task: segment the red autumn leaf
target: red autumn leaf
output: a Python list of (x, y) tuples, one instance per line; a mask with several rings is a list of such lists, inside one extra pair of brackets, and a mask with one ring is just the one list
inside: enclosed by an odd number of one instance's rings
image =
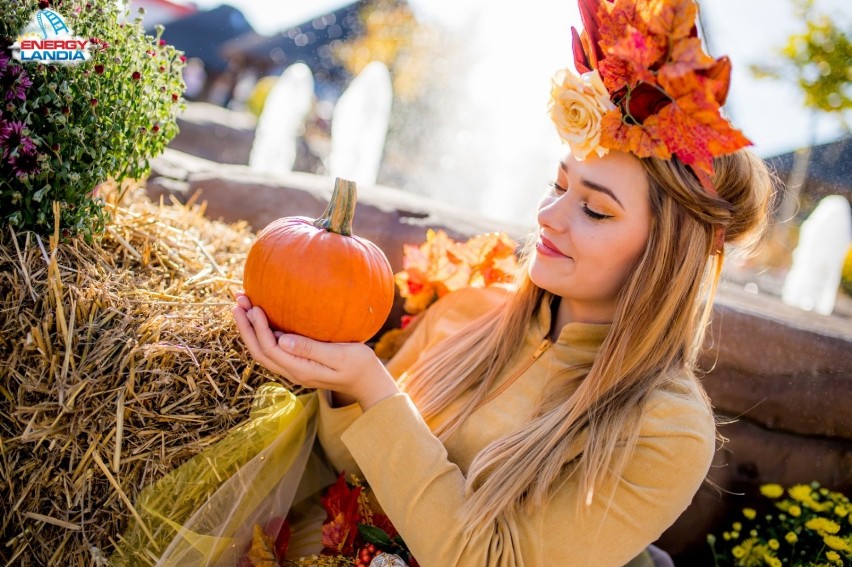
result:
[(274, 549), (275, 555), (279, 560), (285, 558), (292, 533), (289, 523), (286, 519), (279, 517), (274, 517), (269, 520), (263, 530), (264, 534), (274, 541)]
[(683, 38), (696, 36), (695, 22), (697, 14), (697, 6), (693, 0), (654, 0), (651, 16), (648, 21), (649, 31), (657, 36), (669, 37), (674, 43)]
[(721, 116), (712, 93), (709, 89), (697, 86), (690, 92), (676, 99), (674, 103), (663, 109), (658, 116), (660, 134), (669, 149), (683, 162), (712, 175), (713, 171), (713, 156), (731, 153), (752, 143), (740, 131), (732, 127), (726, 119)]
[(341, 472), (335, 484), (330, 487), (325, 495), (321, 500), (323, 506), (327, 513), (327, 518), (322, 527), (322, 543), (325, 548), (333, 552), (347, 555), (352, 552), (354, 540), (358, 533), (357, 524), (360, 520), (358, 501), (362, 487), (349, 488), (345, 481), (343, 472)]
[(253, 536), (251, 546), (247, 554), (247, 559), (251, 562), (254, 567), (279, 567), (279, 563), (275, 555), (274, 546), (275, 548), (274, 540), (265, 534), (259, 525), (255, 524), (253, 527)]
[[(572, 25), (571, 29), (572, 37), (572, 49), (574, 57), (574, 62), (575, 68), (579, 74), (583, 74), (592, 70), (592, 66), (584, 48), (583, 41), (579, 32)], [(584, 30), (583, 35), (586, 35)]]
[[(577, 66), (577, 70), (580, 74), (596, 68), (599, 62), (603, 57), (600, 44), (600, 35), (598, 27), (600, 22), (599, 15), (599, 11), (603, 9), (604, 0), (578, 0), (578, 5), (583, 26), (583, 34), (577, 39), (580, 39), (585, 52), (587, 67), (587, 71), (582, 71)], [(575, 58), (575, 65), (577, 60), (577, 46), (576, 42), (574, 46)]]

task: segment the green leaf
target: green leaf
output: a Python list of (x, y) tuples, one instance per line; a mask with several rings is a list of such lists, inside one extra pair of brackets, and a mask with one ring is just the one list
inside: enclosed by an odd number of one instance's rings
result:
[(372, 543), (376, 545), (387, 546), (392, 546), (394, 543), (386, 532), (379, 528), (365, 524), (358, 523), (358, 527), (359, 533), (363, 539), (369, 543)]

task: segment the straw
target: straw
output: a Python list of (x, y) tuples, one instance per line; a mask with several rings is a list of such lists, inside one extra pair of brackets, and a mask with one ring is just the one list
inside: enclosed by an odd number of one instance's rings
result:
[(219, 439), (248, 415), (254, 390), (265, 381), (280, 380), (249, 360), (230, 315), (234, 291), (240, 287), (242, 266), (253, 237), (245, 223), (230, 225), (205, 219), (202, 205), (153, 205), (140, 188), (128, 191), (122, 204), (110, 203), (112, 218), (103, 236), (89, 243), (77, 238), (61, 241), (58, 231), (48, 239), (6, 228), (0, 231), (0, 504), (0, 563), (25, 566), (52, 564), (89, 566), (103, 563), (134, 513), (135, 496), (145, 487)]

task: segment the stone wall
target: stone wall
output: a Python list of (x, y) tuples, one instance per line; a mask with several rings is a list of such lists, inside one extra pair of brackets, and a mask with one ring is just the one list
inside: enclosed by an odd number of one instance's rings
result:
[[(786, 485), (818, 481), (831, 488), (852, 495), (852, 376), (852, 325), (849, 320), (810, 314), (782, 304), (777, 298), (750, 294), (735, 286), (722, 286), (718, 293), (707, 351), (701, 364), (707, 371), (703, 381), (722, 423), (718, 431), (728, 439), (718, 451), (708, 481), (681, 518), (660, 540), (661, 546), (682, 558), (706, 547), (703, 540), (708, 532), (718, 532), (725, 512), (740, 507), (761, 483), (774, 482)], [(154, 162), (148, 193), (155, 199), (169, 195), (183, 201), (196, 194), (207, 204), (206, 215), (227, 221), (246, 220), (256, 231), (281, 216), (320, 216), (333, 188), (333, 179), (298, 173), (278, 177), (256, 173), (243, 166), (220, 165), (169, 150)], [(444, 229), (452, 237), (460, 240), (481, 232), (504, 231), (520, 241), (531, 227), (512, 226), (451, 208), (431, 200), (385, 187), (360, 187), (353, 232), (374, 242), (386, 252), (394, 270), (402, 269), (402, 244), (423, 242), (427, 228)], [(389, 320), (397, 322), (402, 312), (399, 300)]]

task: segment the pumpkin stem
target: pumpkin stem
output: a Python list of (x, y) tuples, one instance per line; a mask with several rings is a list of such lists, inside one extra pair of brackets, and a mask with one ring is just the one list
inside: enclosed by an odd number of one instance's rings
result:
[(345, 180), (341, 178), (336, 178), (333, 192), (329, 204), (323, 214), (312, 223), (316, 227), (345, 236), (352, 236), (352, 223), (356, 201), (356, 185), (354, 181)]

